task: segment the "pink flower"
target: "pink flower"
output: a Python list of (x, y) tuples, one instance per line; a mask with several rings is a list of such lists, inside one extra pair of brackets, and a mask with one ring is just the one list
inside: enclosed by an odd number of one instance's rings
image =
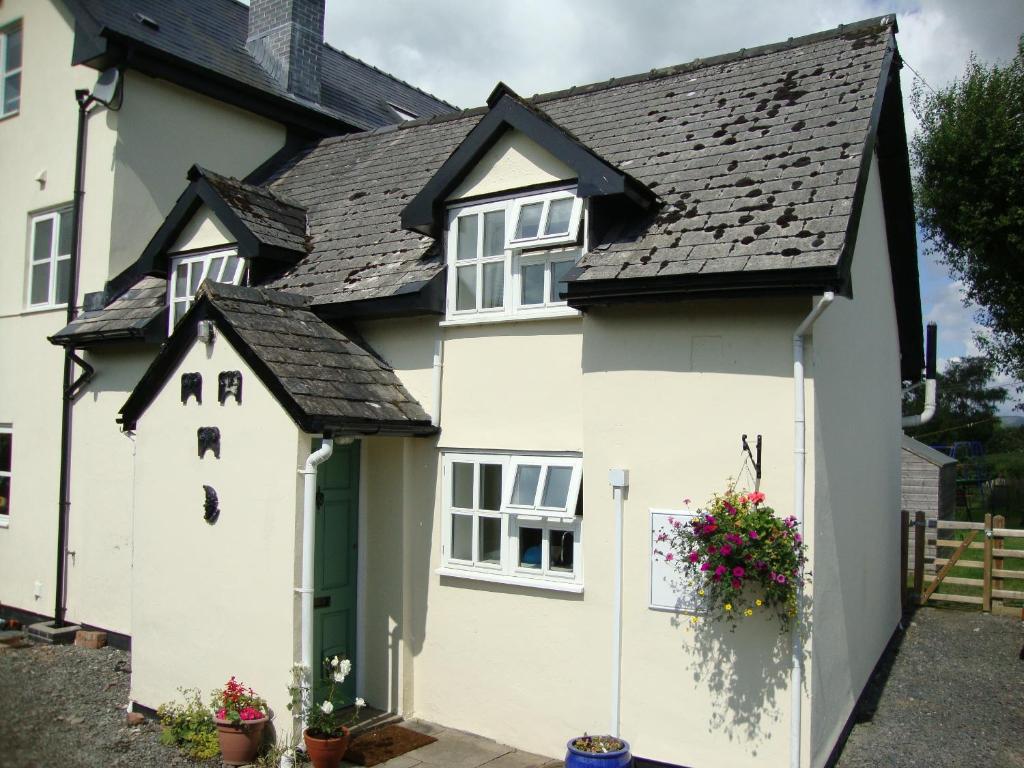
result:
[(700, 569), (702, 572), (707, 571), (709, 570), (710, 566), (709, 562), (706, 561), (701, 564)]
[(693, 563), (697, 562), (699, 558), (699, 554), (696, 552), (691, 552), (689, 555), (689, 562)]
[(674, 554), (672, 553), (668, 553), (665, 557), (666, 562), (671, 562), (674, 558)]
[(727, 544), (723, 544), (719, 551), (723, 556), (728, 556), (732, 551), (732, 547)]
[(749, 538), (752, 540), (756, 540), (760, 537), (759, 536), (756, 530), (751, 530), (749, 533)]
[(674, 517), (670, 516), (667, 519), (670, 525), (675, 523), (675, 521)]
[(746, 500), (751, 503), (756, 504), (763, 502), (765, 498), (765, 494), (761, 492), (753, 492), (747, 495)]
[(795, 533), (794, 535), (794, 539), (797, 544), (800, 544), (802, 541), (802, 537), (800, 533)]
[(727, 511), (730, 515), (735, 516), (737, 512), (736, 508), (728, 502), (724, 502), (724, 505)]
[(776, 579), (777, 583), (781, 584), (785, 584), (786, 582), (786, 576), (782, 574), (777, 574)]
[(662, 532), (658, 536), (656, 540), (658, 542), (662, 542), (666, 541), (668, 537), (667, 533)]
[(742, 584), (741, 580), (737, 578), (731, 579), (731, 584), (732, 588), (737, 590), (741, 588)]
[(745, 569), (741, 566), (735, 566), (732, 571), (732, 575), (737, 578), (742, 578), (745, 574)]
[(677, 520), (673, 522), (673, 528), (678, 529), (682, 528), (682, 522), (678, 520)]
[(709, 555), (716, 555), (718, 552), (718, 548), (714, 546), (709, 546), (707, 549)]
[(725, 574), (727, 570), (724, 565), (718, 565), (715, 570), (715, 576), (720, 577)]

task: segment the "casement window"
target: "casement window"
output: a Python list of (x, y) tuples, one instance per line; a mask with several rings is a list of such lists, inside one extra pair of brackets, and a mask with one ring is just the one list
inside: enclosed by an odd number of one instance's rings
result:
[(582, 253), (576, 245), (579, 238), (583, 203), (570, 188), (556, 191), (475, 204), (451, 209), (447, 237), (448, 269), (448, 301), (447, 322), (468, 322), (577, 314), (559, 297), (565, 286), (565, 276)]
[(0, 118), (7, 117), (18, 113), (20, 108), (22, 59), (22, 29), (19, 23), (0, 30)]
[(446, 452), (443, 459), (444, 501), (441, 575), (576, 592), (582, 592), (582, 508), (580, 495), (582, 460), (579, 456), (559, 456)]
[(0, 527), (5, 527), (9, 519), (11, 507), (12, 462), (13, 450), (13, 430), (10, 424), (0, 424)]
[(245, 260), (238, 257), (236, 249), (231, 248), (180, 256), (171, 260), (168, 296), (169, 309), (169, 330), (173, 332), (174, 327), (191, 305), (201, 284), (206, 280), (236, 285), (240, 284), (245, 268)]
[(28, 302), (29, 308), (41, 308), (62, 306), (67, 303), (69, 290), (72, 241), (72, 208), (63, 208), (58, 210), (33, 216), (30, 221), (30, 252)]

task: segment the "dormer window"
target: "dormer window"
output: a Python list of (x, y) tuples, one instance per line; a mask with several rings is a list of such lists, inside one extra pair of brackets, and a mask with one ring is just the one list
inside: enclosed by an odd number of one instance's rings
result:
[(447, 320), (452, 323), (550, 316), (577, 315), (559, 296), (565, 287), (565, 276), (582, 253), (578, 247), (583, 201), (575, 196), (574, 188), (474, 204), (450, 209), (447, 246), (449, 274)]
[(200, 286), (207, 279), (217, 282), (239, 285), (245, 270), (245, 260), (238, 257), (236, 248), (230, 248), (198, 253), (192, 253), (174, 257), (171, 262), (168, 293), (169, 315), (169, 331), (173, 332), (175, 326), (191, 305)]

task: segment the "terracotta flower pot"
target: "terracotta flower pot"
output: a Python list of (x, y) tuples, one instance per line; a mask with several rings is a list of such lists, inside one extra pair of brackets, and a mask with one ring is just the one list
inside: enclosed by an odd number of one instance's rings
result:
[(224, 720), (214, 718), (223, 762), (228, 765), (243, 765), (252, 763), (262, 743), (263, 731), (269, 718), (265, 717), (255, 720), (243, 721), (237, 724)]
[(350, 739), (350, 733), (348, 728), (343, 728), (343, 735), (338, 737), (325, 739), (311, 736), (307, 729), (303, 734), (307, 754), (315, 768), (337, 768), (348, 747)]

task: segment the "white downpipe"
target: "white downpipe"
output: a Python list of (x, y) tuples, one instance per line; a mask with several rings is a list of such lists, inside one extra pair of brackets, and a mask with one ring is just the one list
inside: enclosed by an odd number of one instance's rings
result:
[[(835, 299), (834, 291), (825, 293), (797, 329), (793, 336), (794, 424), (794, 503), (793, 510), (798, 532), (803, 536), (805, 497), (806, 454), (805, 437), (806, 427), (805, 402), (804, 339), (820, 316)], [(801, 768), (802, 724), (802, 647), (800, 637), (800, 624), (803, 593), (802, 578), (798, 583), (797, 606), (798, 613), (793, 624), (792, 634), (790, 691), (791, 695), (790, 768)]]
[(612, 468), (609, 472), (609, 481), (612, 486), (615, 509), (615, 576), (613, 617), (611, 702), (611, 718), (610, 735), (619, 738), (621, 701), (622, 627), (623, 538), (624, 518), (624, 492), (628, 484), (628, 470)]
[(435, 340), (434, 344), (433, 365), (433, 378), (431, 420), (433, 426), (439, 426), (440, 422), (440, 415), (442, 392), (443, 358), (443, 329), (438, 327), (438, 336)]
[(903, 427), (916, 427), (928, 422), (934, 415), (937, 409), (937, 388), (935, 379), (925, 379), (925, 401), (923, 411), (919, 414), (911, 415), (903, 417), (901, 423)]
[[(317, 487), (316, 478), (318, 465), (329, 459), (333, 452), (333, 439), (325, 436), (319, 449), (309, 455), (303, 468), (298, 469), (304, 480), (301, 585), (294, 590), (300, 595), (301, 605), (301, 663), (312, 676), (313, 664), (313, 608), (316, 494)], [(300, 732), (305, 729), (305, 720), (303, 719)], [(308, 691), (304, 691), (303, 695), (308, 697)]]

